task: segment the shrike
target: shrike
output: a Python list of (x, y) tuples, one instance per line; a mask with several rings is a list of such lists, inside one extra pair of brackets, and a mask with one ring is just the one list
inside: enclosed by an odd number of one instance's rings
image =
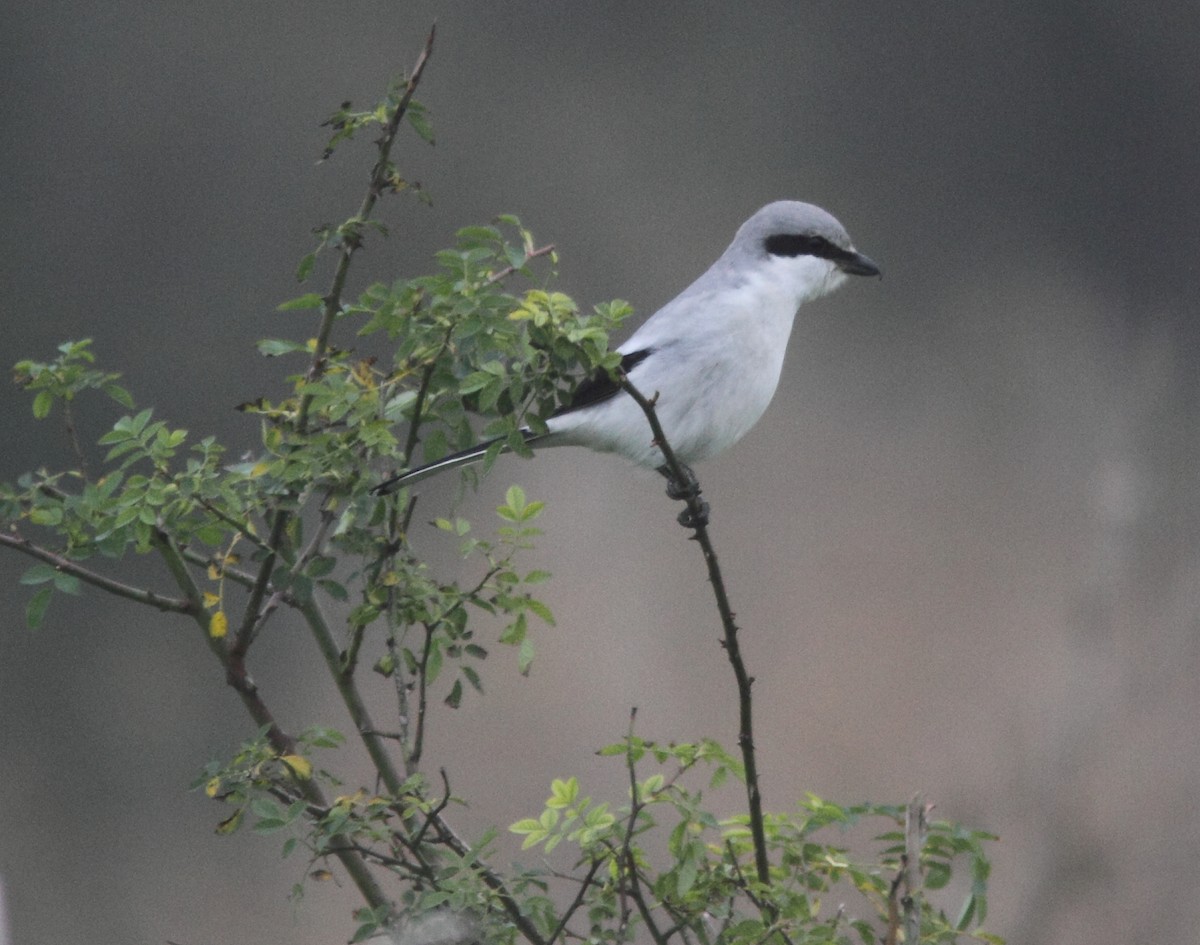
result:
[[(657, 397), (654, 407), (668, 442), (680, 461), (689, 465), (716, 455), (741, 439), (762, 416), (776, 390), (793, 321), (799, 306), (839, 288), (848, 276), (877, 276), (880, 267), (855, 249), (844, 227), (831, 215), (813, 204), (779, 200), (760, 209), (739, 228), (732, 242), (718, 260), (690, 286), (650, 317), (617, 351), (622, 355), (621, 368), (631, 384), (647, 398)], [(603, 371), (579, 384), (571, 403), (547, 419), (547, 433), (524, 432), (530, 447), (581, 445), (597, 451), (619, 453), (636, 463), (663, 471), (663, 455), (653, 440), (644, 410)], [(375, 493), (386, 493), (439, 472), (478, 461), (495, 441), (489, 441), (394, 477), (375, 487)]]

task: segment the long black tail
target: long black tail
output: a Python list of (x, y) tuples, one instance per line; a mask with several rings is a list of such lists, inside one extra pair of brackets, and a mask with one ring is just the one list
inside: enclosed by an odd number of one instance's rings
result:
[[(461, 467), (481, 460), (488, 449), (498, 442), (500, 438), (496, 438), (446, 456), (434, 462), (391, 477), (372, 488), (372, 494), (381, 495), (390, 494), (400, 488), (420, 481), (440, 472)], [(537, 441), (540, 436), (527, 429), (522, 431), (525, 441), (531, 444)], [(506, 445), (501, 452), (509, 451)]]

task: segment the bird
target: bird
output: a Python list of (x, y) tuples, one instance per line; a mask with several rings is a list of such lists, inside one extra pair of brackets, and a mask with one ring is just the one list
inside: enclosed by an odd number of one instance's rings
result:
[[(650, 398), (672, 452), (685, 467), (711, 458), (738, 442), (759, 420), (774, 396), (782, 370), (786, 347), (799, 307), (835, 290), (851, 276), (880, 276), (880, 266), (855, 248), (844, 226), (828, 212), (810, 203), (784, 199), (763, 206), (741, 225), (726, 250), (706, 272), (643, 323), (616, 351), (621, 355), (620, 372), (645, 398)], [(604, 370), (580, 382), (570, 402), (546, 420), (546, 432), (522, 431), (530, 448), (573, 445), (622, 455), (634, 463), (656, 469), (671, 479), (642, 407)], [(441, 472), (479, 461), (496, 441), (490, 440), (394, 476), (374, 486), (373, 493), (387, 494)]]

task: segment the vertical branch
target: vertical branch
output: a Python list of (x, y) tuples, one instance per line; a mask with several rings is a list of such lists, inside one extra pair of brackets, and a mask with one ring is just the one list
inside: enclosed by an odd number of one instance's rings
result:
[(922, 885), (921, 856), (927, 832), (927, 809), (922, 796), (919, 792), (913, 798), (906, 809), (905, 824), (905, 851), (903, 871), (906, 894), (902, 901), (906, 942), (919, 942), (921, 910), (920, 896)]
[(921, 918), (921, 890), (922, 884), (921, 855), (925, 842), (928, 824), (927, 816), (930, 809), (924, 802), (922, 795), (918, 792), (907, 806), (905, 813), (904, 832), (904, 852), (901, 856), (899, 868), (890, 886), (887, 902), (888, 912), (888, 928), (883, 945), (898, 945), (901, 940), (907, 943), (919, 941)]
[[(373, 169), (367, 192), (354, 219), (359, 226), (369, 219), (380, 196), (385, 189), (388, 173), (390, 153), (401, 123), (415, 92), (432, 51), (436, 30), (435, 25), (430, 30), (423, 48), (405, 84), (405, 88), (378, 142), (378, 159)], [(352, 257), (361, 243), (357, 237), (345, 236), (330, 289), (325, 297), (321, 319), (308, 376), (310, 380), (315, 379), (323, 372), (332, 326), (341, 308), (341, 300)], [(307, 427), (308, 413), (311, 406), (311, 395), (306, 395), (301, 402), (297, 419), (297, 428), (302, 431)]]
[(79, 438), (78, 431), (71, 408), (72, 400), (68, 394), (62, 401), (65, 424), (71, 448), (76, 457), (81, 475), (86, 482), (90, 479), (87, 466), (86, 455)]
[(693, 536), (702, 550), (723, 628), (722, 643), (735, 675), (739, 699), (739, 730), (738, 741), (744, 765), (749, 817), (757, 880), (765, 886), (770, 883), (770, 867), (766, 841), (762, 801), (756, 762), (753, 732), (751, 691), (753, 682), (747, 671), (741, 655), (736, 622), (726, 591), (716, 554), (707, 531), (707, 506), (701, 499), (699, 486), (690, 470), (679, 461), (670, 447), (656, 413), (653, 399), (646, 398), (622, 374), (620, 381), (622, 387), (642, 409), (648, 420), (656, 445), (663, 454), (665, 471), (675, 490), (686, 501), (687, 509), (680, 521), (694, 530)]

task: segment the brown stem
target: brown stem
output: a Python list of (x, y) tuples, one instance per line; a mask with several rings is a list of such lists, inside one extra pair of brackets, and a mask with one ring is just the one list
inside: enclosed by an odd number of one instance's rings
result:
[[(224, 639), (215, 638), (210, 634), (202, 602), (202, 594), (176, 544), (166, 533), (159, 531), (154, 536), (155, 544), (185, 597), (192, 605), (188, 612), (200, 629), (207, 646), (225, 669), (229, 683), (235, 689), (256, 725), (265, 730), (270, 744), (280, 754), (289, 754), (295, 751), (295, 740), (280, 727), (262, 698), (257, 686), (244, 670), (244, 666), (235, 665), (230, 658), (229, 650)], [(372, 909), (391, 905), (362, 858), (342, 841), (332, 845), (332, 850)], [(328, 802), (315, 782), (310, 779), (298, 782), (307, 803), (328, 809)]]
[(51, 565), (57, 570), (75, 577), (86, 583), (115, 595), (168, 612), (191, 614), (197, 604), (189, 599), (167, 597), (154, 591), (137, 587), (120, 582), (85, 568), (73, 560), (38, 545), (14, 532), (0, 533), (0, 545), (6, 546)]

